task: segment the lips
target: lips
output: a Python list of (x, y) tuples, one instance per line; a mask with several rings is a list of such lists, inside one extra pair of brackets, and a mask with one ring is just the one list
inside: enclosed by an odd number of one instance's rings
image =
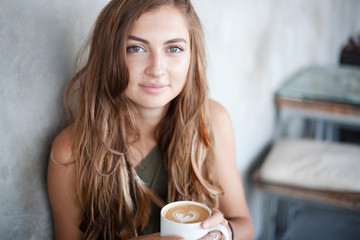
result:
[(139, 85), (143, 90), (144, 91), (151, 94), (158, 94), (166, 90), (166, 87), (167, 89), (169, 85), (167, 84), (139, 84)]

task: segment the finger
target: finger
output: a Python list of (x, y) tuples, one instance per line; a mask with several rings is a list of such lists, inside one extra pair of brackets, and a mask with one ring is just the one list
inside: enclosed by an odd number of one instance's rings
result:
[(210, 233), (206, 235), (202, 238), (199, 240), (220, 240), (222, 236), (222, 233), (218, 231), (214, 231), (210, 232)]
[(175, 236), (169, 236), (165, 237), (161, 237), (155, 239), (164, 240), (185, 240), (181, 237)]
[(227, 225), (227, 220), (225, 219), (224, 218), (223, 214), (217, 209), (212, 209), (212, 213), (211, 217), (206, 220), (202, 223), (202, 227), (206, 229), (206, 228), (210, 228), (215, 226), (219, 224)]
[(183, 240), (183, 238), (178, 236), (170, 236), (162, 237), (161, 238), (160, 233), (154, 233), (156, 234), (145, 235), (142, 237), (146, 236), (144, 237), (148, 236), (149, 238), (147, 239), (152, 239), (152, 240), (156, 239), (163, 240)]
[(221, 232), (217, 231), (213, 231), (209, 233), (210, 234), (207, 234), (211, 236), (211, 240), (217, 240), (221, 239), (222, 235)]
[(165, 237), (160, 237), (157, 239), (162, 240), (185, 240), (181, 237), (177, 236), (167, 236)]

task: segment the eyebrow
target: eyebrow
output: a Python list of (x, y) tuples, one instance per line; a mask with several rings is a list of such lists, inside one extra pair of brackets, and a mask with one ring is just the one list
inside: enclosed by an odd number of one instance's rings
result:
[(128, 38), (129, 40), (133, 40), (143, 42), (143, 43), (148, 45), (149, 43), (150, 42), (146, 40), (132, 35), (131, 34)]
[(183, 42), (187, 44), (186, 40), (182, 38), (175, 38), (177, 39), (172, 39), (165, 42), (165, 44), (174, 43)]
[[(135, 36), (131, 35), (127, 38), (130, 40), (133, 40), (143, 42), (143, 43), (148, 45), (149, 43), (149, 41)], [(185, 39), (181, 38), (174, 38), (176, 39), (172, 39), (165, 42), (165, 44), (175, 43), (182, 42), (186, 43), (187, 45), (187, 41)]]

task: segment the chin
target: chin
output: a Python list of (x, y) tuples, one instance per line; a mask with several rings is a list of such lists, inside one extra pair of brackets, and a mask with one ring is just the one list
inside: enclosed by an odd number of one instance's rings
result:
[(153, 102), (147, 101), (149, 102), (140, 103), (136, 103), (136, 105), (142, 108), (149, 109), (158, 109), (163, 108), (167, 106), (168, 106), (169, 102)]

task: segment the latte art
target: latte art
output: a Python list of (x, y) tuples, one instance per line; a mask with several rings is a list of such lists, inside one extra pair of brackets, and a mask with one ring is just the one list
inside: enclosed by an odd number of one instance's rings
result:
[(179, 211), (173, 212), (173, 214), (172, 216), (182, 223), (189, 222), (193, 221), (199, 218), (199, 216), (198, 212), (194, 211), (184, 212), (180, 210)]
[(208, 210), (198, 205), (190, 203), (185, 203), (187, 204), (180, 204), (172, 206), (169, 208), (164, 212), (164, 216), (169, 220), (181, 223), (192, 223), (201, 222), (205, 220), (209, 217), (209, 213)]

